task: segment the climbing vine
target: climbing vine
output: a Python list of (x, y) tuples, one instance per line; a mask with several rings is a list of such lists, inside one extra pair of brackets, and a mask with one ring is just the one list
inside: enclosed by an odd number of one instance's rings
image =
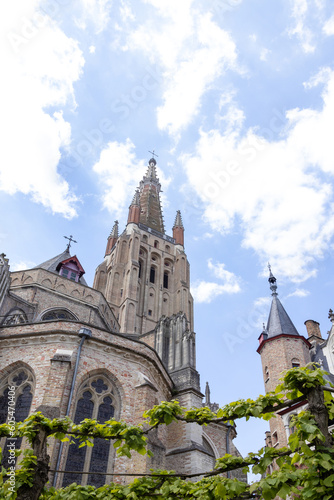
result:
[[(96, 420), (86, 419), (76, 425), (68, 418), (49, 419), (40, 413), (34, 413), (23, 422), (16, 424), (15, 428), (6, 424), (0, 425), (0, 437), (25, 437), (31, 448), (22, 452), (17, 469), (2, 469), (0, 476), (0, 498), (8, 500), (62, 500), (103, 499), (107, 500), (166, 499), (199, 499), (203, 500), (256, 498), (270, 500), (278, 496), (285, 499), (289, 495), (295, 494), (302, 500), (330, 500), (334, 498), (334, 455), (333, 440), (328, 431), (328, 419), (334, 418), (334, 407), (331, 389), (326, 386), (325, 372), (313, 365), (287, 371), (276, 391), (254, 399), (240, 400), (224, 406), (215, 413), (206, 407), (187, 410), (179, 405), (178, 401), (163, 402), (144, 413), (142, 425), (134, 426), (112, 419), (100, 425)], [(214, 470), (200, 474), (186, 475), (171, 471), (152, 471), (150, 475), (134, 479), (128, 486), (112, 483), (96, 489), (92, 486), (71, 485), (57, 490), (46, 485), (49, 467), (46, 444), (49, 436), (63, 441), (78, 437), (82, 446), (92, 446), (95, 438), (111, 439), (119, 456), (131, 457), (131, 452), (135, 451), (141, 454), (152, 454), (147, 448), (147, 436), (152, 429), (175, 421), (196, 422), (200, 425), (223, 422), (233, 423), (236, 419), (253, 417), (268, 420), (280, 409), (287, 408), (301, 401), (308, 401), (308, 408), (293, 416), (290, 424), (294, 431), (289, 438), (288, 447), (281, 448), (264, 447), (256, 453), (250, 453), (245, 457), (237, 457), (227, 454), (217, 460)], [(226, 477), (226, 473), (235, 469), (262, 474), (262, 479), (250, 485), (240, 480)], [(271, 474), (266, 473), (273, 462), (277, 465)], [(195, 482), (187, 480), (192, 477), (203, 477)]]

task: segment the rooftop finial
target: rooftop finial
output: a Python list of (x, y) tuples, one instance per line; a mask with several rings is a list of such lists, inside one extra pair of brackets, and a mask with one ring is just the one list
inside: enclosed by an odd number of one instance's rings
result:
[(69, 241), (66, 248), (66, 250), (68, 253), (71, 245), (71, 242), (77, 243), (77, 241), (73, 239), (73, 237), (71, 234), (70, 237), (65, 236), (63, 237), (69, 240)]
[(110, 235), (111, 236), (109, 237), (118, 238), (118, 220), (115, 220), (114, 225), (111, 231)]
[(139, 207), (140, 203), (140, 193), (139, 188), (136, 188), (135, 194), (134, 195), (130, 206), (138, 205)]
[(181, 213), (181, 211), (179, 210), (177, 210), (174, 224), (173, 228), (174, 227), (182, 227), (182, 228), (184, 227), (183, 224)]
[(276, 279), (272, 273), (271, 268), (271, 266), (269, 262), (268, 263), (269, 275), (269, 279), (268, 280), (270, 284), (270, 288), (272, 292), (272, 296), (277, 295), (277, 290)]
[(210, 389), (209, 384), (210, 383), (206, 382), (205, 395), (205, 403), (207, 406), (210, 405), (211, 401), (210, 400)]

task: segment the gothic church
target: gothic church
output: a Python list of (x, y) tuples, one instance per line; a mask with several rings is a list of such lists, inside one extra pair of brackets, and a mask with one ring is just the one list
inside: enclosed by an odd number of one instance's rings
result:
[[(0, 424), (7, 421), (7, 387), (16, 385), (16, 418), (21, 421), (37, 409), (50, 417), (69, 415), (77, 424), (85, 418), (93, 418), (102, 423), (113, 417), (134, 424), (141, 422), (143, 412), (162, 401), (176, 399), (187, 408), (203, 405), (199, 374), (196, 368), (196, 341), (193, 322), (193, 301), (190, 291), (190, 269), (184, 247), (184, 230), (181, 213), (177, 210), (172, 236), (166, 235), (160, 201), (160, 185), (156, 170), (156, 160), (152, 158), (130, 205), (127, 225), (120, 235), (117, 220), (108, 239), (104, 259), (96, 270), (93, 287), (88, 286), (84, 278), (84, 268), (78, 257), (70, 255), (70, 242), (63, 252), (32, 269), (10, 272), (9, 261), (3, 253), (0, 258)], [(60, 471), (50, 475), (50, 483), (59, 487), (74, 483), (100, 486), (113, 480), (126, 481), (122, 474), (143, 473), (152, 468), (172, 469), (180, 473), (194, 473), (212, 470), (216, 459), (226, 453), (239, 454), (233, 443), (236, 432), (235, 427), (223, 424), (201, 427), (196, 424), (174, 424), (150, 433), (149, 448), (155, 453), (152, 458), (133, 453), (132, 459), (116, 456), (111, 442), (97, 439), (93, 448), (50, 442), (51, 470)], [(205, 404), (217, 409), (210, 401), (210, 392), (207, 386)]]

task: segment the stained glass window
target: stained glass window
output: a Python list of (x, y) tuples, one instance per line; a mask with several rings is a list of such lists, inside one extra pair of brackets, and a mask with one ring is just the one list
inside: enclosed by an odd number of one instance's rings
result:
[[(94, 439), (94, 447), (85, 447), (79, 448), (79, 440), (74, 440), (76, 444), (71, 444), (68, 449), (65, 470), (72, 471), (90, 471), (89, 475), (77, 473), (64, 474), (63, 487), (75, 482), (78, 484), (90, 484), (99, 487), (105, 484), (107, 476), (94, 473), (107, 473), (110, 453), (113, 449), (109, 440), (99, 439)], [(74, 423), (79, 423), (86, 418), (96, 419), (98, 422), (103, 423), (115, 416), (115, 405), (119, 407), (112, 385), (106, 377), (100, 375), (91, 380), (83, 386), (79, 393), (74, 419)]]

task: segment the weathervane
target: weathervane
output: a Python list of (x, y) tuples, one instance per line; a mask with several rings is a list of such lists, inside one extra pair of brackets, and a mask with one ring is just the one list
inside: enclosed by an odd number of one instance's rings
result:
[(154, 150), (155, 151), (154, 149), (151, 153), (151, 151), (147, 151), (152, 154), (154, 159), (156, 158), (154, 158), (155, 156), (158, 157), (158, 156), (159, 155), (155, 154)]
[(70, 237), (65, 236), (63, 237), (69, 240), (69, 243), (67, 245), (66, 251), (69, 251), (71, 244), (71, 242), (77, 243), (77, 241), (73, 239), (73, 237), (71, 234)]

